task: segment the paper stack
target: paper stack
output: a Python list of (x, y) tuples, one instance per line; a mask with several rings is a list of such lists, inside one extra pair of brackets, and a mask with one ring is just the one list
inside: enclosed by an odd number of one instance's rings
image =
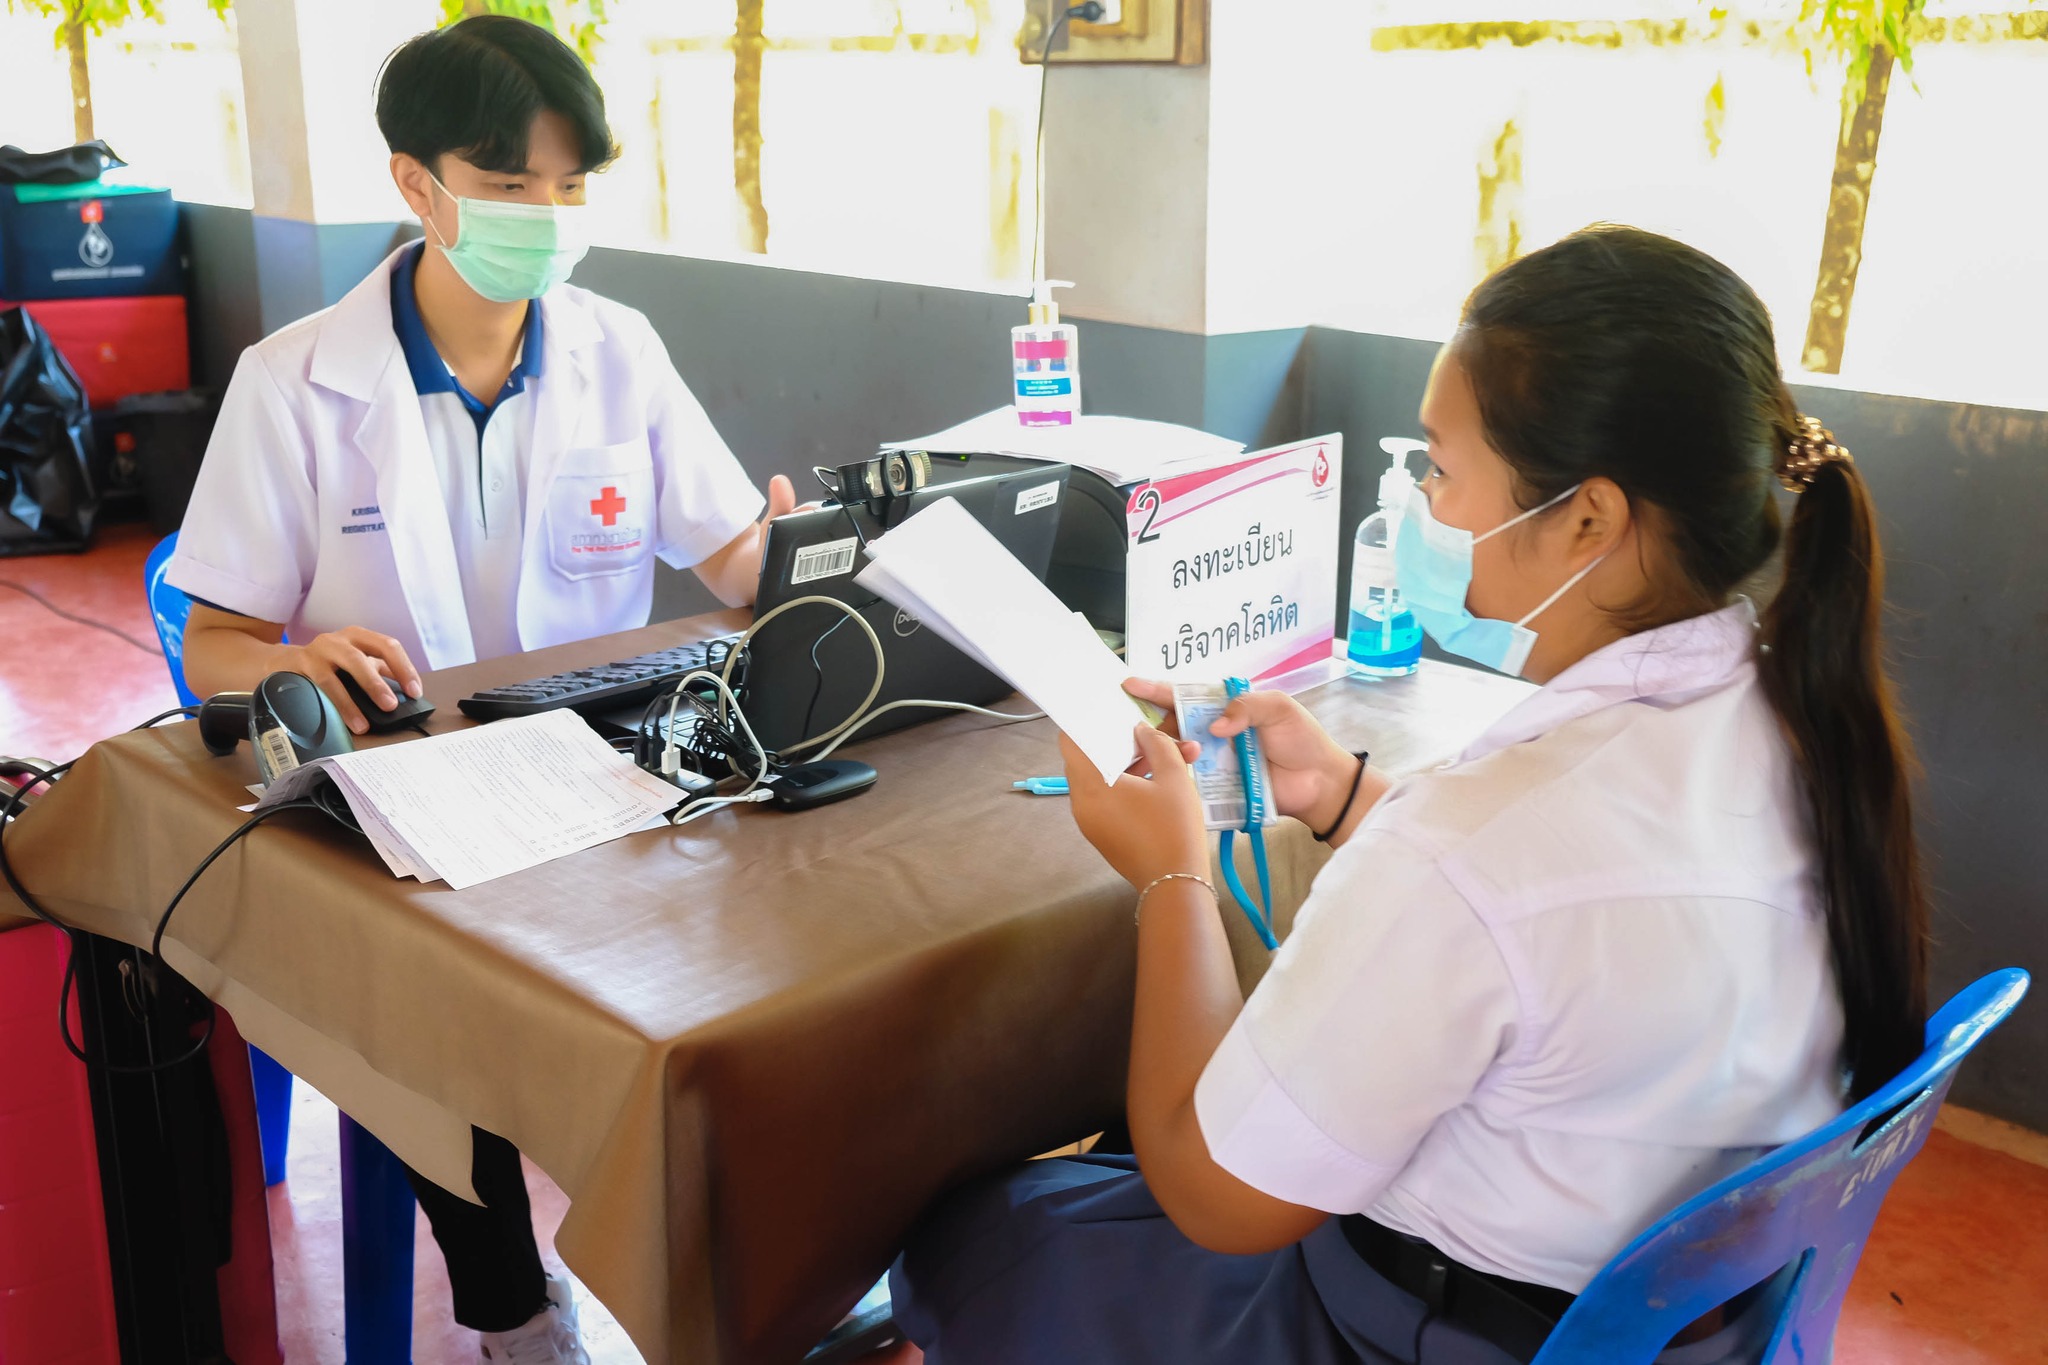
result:
[(258, 810), (302, 795), (325, 776), (338, 785), (366, 835), (395, 875), (445, 881), (458, 890), (590, 847), (641, 828), (680, 800), (679, 789), (644, 771), (610, 747), (573, 711), (559, 710), (322, 759), (281, 776), (264, 791)]
[(1115, 486), (1226, 462), (1245, 451), (1244, 444), (1177, 424), (1121, 417), (1084, 415), (1068, 426), (1027, 427), (1019, 423), (1014, 408), (1004, 407), (926, 437), (884, 444), (883, 450), (913, 450), (957, 454), (1003, 454), (1067, 464), (1093, 472)]
[(1073, 614), (954, 498), (940, 498), (871, 543), (871, 561), (855, 581), (921, 619), (924, 624), (1024, 694), (1075, 742), (1107, 780), (1113, 780), (1134, 758), (1133, 730), (1143, 712), (1121, 688), (1130, 671), (1078, 614)]

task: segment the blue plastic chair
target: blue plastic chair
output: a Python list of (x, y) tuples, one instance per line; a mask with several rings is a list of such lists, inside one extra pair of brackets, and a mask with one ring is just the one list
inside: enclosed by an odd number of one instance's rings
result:
[[(404, 1167), (388, 1148), (344, 1113), (339, 1118), (344, 1241), (345, 1351), (349, 1365), (410, 1365), (411, 1345), (415, 1202)], [(177, 694), (187, 706), (200, 703), (185, 679), (182, 663), (184, 632), (192, 601), (164, 580), (165, 570), (178, 542), (175, 531), (156, 545), (145, 561), (145, 588), (150, 610)], [(254, 1046), (249, 1046), (266, 1185), (285, 1180), (293, 1077), (282, 1065)]]
[(1962, 1058), (2015, 1007), (2030, 985), (2026, 971), (2010, 967), (1990, 974), (1960, 991), (1928, 1023), (1925, 1053), (1891, 1082), (1813, 1134), (1779, 1148), (1697, 1196), (1636, 1239), (1599, 1273), (1564, 1316), (1531, 1365), (1648, 1365), (1677, 1333), (1714, 1307), (1767, 1280), (1771, 1285), (1742, 1316), (1757, 1365), (1824, 1365), (1832, 1359), (1834, 1332), (1848, 1286), (1883, 1199), (1900, 1170), (1920, 1150)]

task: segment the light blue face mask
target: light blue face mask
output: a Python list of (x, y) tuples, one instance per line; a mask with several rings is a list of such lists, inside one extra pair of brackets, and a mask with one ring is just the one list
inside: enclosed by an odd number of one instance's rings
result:
[(1474, 616), (1465, 605), (1472, 576), (1474, 546), (1565, 500), (1577, 490), (1577, 485), (1479, 536), (1437, 521), (1420, 486), (1411, 489), (1395, 541), (1396, 578), (1403, 601), (1432, 639), (1448, 652), (1519, 677), (1538, 636), (1527, 624), (1562, 597), (1605, 559), (1604, 555), (1576, 573), (1533, 610), (1516, 622)]

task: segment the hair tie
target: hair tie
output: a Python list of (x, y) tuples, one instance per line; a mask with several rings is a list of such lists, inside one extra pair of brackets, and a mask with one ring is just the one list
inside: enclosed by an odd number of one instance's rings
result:
[(1853, 462), (1849, 450), (1837, 443), (1832, 433), (1813, 417), (1803, 414), (1798, 417), (1796, 432), (1782, 449), (1775, 471), (1784, 487), (1796, 493), (1811, 485), (1820, 467), (1833, 463), (1849, 464)]

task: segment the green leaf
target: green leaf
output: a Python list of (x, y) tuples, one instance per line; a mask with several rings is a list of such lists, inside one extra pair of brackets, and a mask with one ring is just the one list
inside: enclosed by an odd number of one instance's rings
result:
[(594, 62), (607, 20), (607, 0), (441, 0), (442, 27), (455, 23), (477, 11), (522, 19), (544, 28), (570, 44), (587, 65)]

